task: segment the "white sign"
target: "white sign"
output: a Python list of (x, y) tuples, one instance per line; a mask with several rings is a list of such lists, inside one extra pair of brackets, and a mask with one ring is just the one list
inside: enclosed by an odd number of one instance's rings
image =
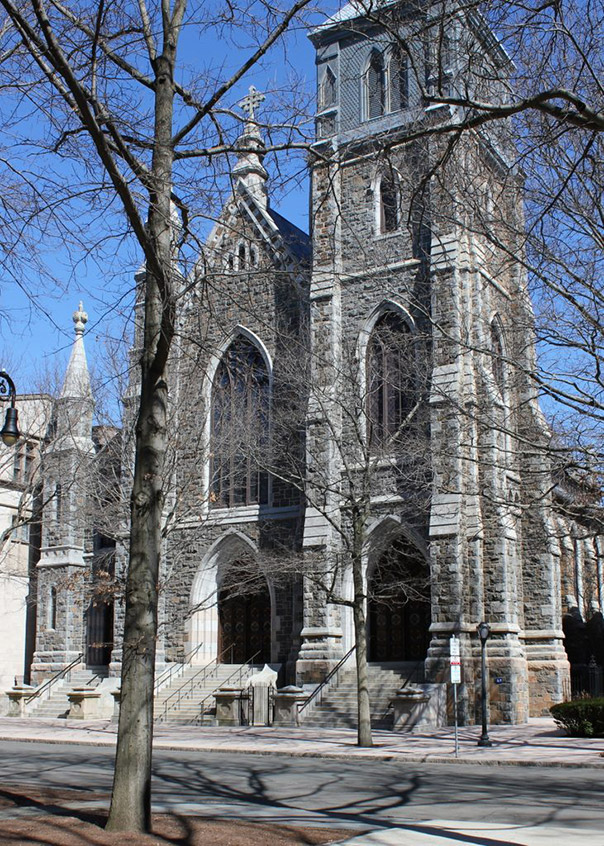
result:
[(453, 634), (450, 639), (450, 663), (451, 683), (455, 685), (461, 683), (461, 669), (460, 646), (460, 640)]

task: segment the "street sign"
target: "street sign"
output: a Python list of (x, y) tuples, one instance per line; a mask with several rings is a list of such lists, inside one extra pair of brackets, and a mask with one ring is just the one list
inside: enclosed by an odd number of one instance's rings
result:
[(457, 759), (459, 752), (458, 723), (458, 706), (457, 685), (461, 683), (461, 669), (460, 640), (453, 634), (450, 638), (450, 679), (453, 686), (454, 706), (455, 745), (455, 756)]

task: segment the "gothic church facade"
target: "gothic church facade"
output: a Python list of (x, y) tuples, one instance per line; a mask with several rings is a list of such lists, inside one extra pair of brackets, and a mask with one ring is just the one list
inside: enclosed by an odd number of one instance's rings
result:
[[(390, 2), (377, 20), (351, 3), (312, 34), (318, 69), (317, 135), (311, 159), (311, 236), (306, 235), (272, 209), (268, 196), (263, 143), (252, 100), (232, 177), (233, 192), (209, 238), (183, 301), (171, 370), (172, 429), (179, 434), (172, 448), (161, 597), (160, 660), (233, 663), (270, 663), (279, 669), (282, 683), (315, 684), (354, 647), (352, 599), (355, 591), (349, 561), (354, 544), (363, 561), (369, 662), (403, 664), (434, 685), (448, 681), (449, 638), (455, 633), (461, 642), (465, 718), (474, 719), (480, 660), (477, 624), (488, 621), (492, 717), (499, 722), (521, 722), (569, 696), (569, 664), (564, 643), (563, 616), (575, 606), (584, 617), (601, 612), (604, 587), (597, 543), (587, 536), (581, 545), (581, 591), (577, 586), (577, 556), (569, 521), (559, 517), (546, 446), (550, 437), (531, 377), (535, 358), (531, 308), (522, 267), (508, 257), (518, 253), (522, 226), (521, 181), (514, 167), (511, 127), (464, 136), (451, 155), (446, 135), (431, 131), (455, 120), (455, 108), (425, 100), (426, 90), (449, 98), (464, 87), (505, 87), (510, 61), (481, 20), (459, 15), (442, 26)], [(32, 671), (36, 679), (79, 658), (119, 673), (120, 604), (103, 596), (94, 604), (82, 586), (126, 562), (127, 531), (113, 543), (109, 531), (93, 533), (85, 504), (84, 467), (108, 452), (108, 442), (91, 437), (93, 402), (83, 350), (82, 310), (76, 313), (76, 340), (46, 460), (42, 547), (38, 570), (38, 631)], [(479, 68), (461, 59), (469, 54), (482, 56)], [(72, 481), (65, 491), (58, 475), (68, 472)], [(126, 405), (136, 406), (135, 378)], [(131, 455), (124, 435), (124, 468)]]

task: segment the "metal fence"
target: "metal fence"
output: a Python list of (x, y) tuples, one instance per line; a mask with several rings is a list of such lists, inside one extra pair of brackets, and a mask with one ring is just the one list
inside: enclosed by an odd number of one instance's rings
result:
[(580, 698), (585, 696), (594, 697), (600, 697), (604, 695), (604, 668), (596, 663), (595, 659), (593, 655), (588, 664), (576, 665), (571, 666), (571, 690), (572, 698)]

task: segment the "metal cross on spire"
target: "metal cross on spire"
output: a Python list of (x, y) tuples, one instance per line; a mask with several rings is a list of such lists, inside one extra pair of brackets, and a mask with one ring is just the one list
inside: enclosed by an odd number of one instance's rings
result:
[(255, 111), (265, 99), (265, 95), (257, 90), (254, 85), (251, 85), (249, 89), (249, 93), (241, 100), (239, 104), (243, 111), (247, 113), (249, 122), (255, 120)]

